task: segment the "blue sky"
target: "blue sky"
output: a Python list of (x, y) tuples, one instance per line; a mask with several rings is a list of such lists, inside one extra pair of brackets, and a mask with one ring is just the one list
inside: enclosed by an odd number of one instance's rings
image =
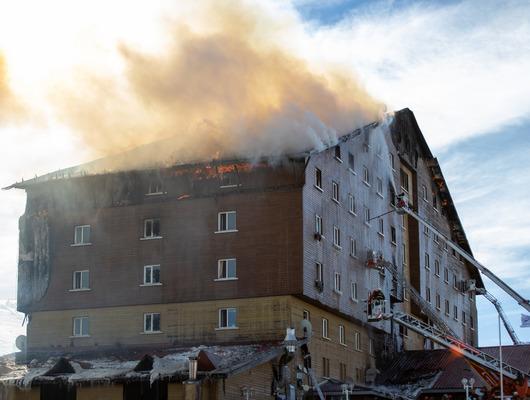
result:
[[(386, 104), (390, 111), (408, 107), (413, 111), (434, 154), (438, 157), (475, 256), (528, 298), (530, 294), (530, 177), (530, 38), (530, 3), (519, 1), (392, 1), (240, 0), (244, 3), (254, 3), (275, 24), (271, 39), (317, 69), (324, 65), (338, 66), (354, 74), (370, 94)], [(15, 181), (87, 161), (94, 157), (80, 138), (59, 122), (49, 109), (49, 95), (77, 64), (89, 61), (102, 70), (116, 70), (116, 44), (127, 38), (146, 48), (159, 42), (160, 31), (158, 14), (168, 17), (177, 2), (161, 0), (142, 4), (124, 0), (109, 2), (98, 0), (84, 4), (61, 0), (43, 3), (36, 0), (27, 0), (19, 3), (0, 4), (0, 53), (5, 52), (13, 79), (15, 91), (22, 93), (32, 91), (29, 100), (39, 105), (41, 113), (31, 117), (44, 123), (20, 125), (10, 123), (0, 127), (0, 182), (4, 187)], [(0, 299), (16, 296), (17, 222), (24, 209), (25, 195), (18, 191), (1, 192), (0, 220), (4, 228), (0, 233)], [(493, 306), (479, 299), (480, 345), (496, 344), (496, 315)], [(530, 329), (519, 329), (519, 314), (524, 310), (487, 280), (488, 289), (500, 299), (521, 339), (530, 341)], [(36, 12), (27, 14), (28, 3)], [(34, 90), (45, 85), (48, 92)], [(34, 26), (33, 33), (24, 28), (28, 25)], [(58, 6), (63, 12), (50, 14)], [(2, 99), (0, 95), (0, 120), (2, 116)], [(184, 16), (190, 10), (179, 10)], [(178, 4), (185, 9), (185, 1)]]

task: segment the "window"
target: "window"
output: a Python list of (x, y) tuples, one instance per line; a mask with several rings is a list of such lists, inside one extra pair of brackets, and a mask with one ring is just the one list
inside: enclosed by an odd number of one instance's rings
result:
[(439, 277), (440, 275), (440, 262), (437, 260), (435, 260), (434, 263), (434, 269), (435, 275)]
[(350, 237), (350, 256), (355, 257), (357, 256), (357, 246), (356, 239)]
[(423, 233), (427, 236), (429, 236), (429, 229), (425, 224), (423, 227)]
[(89, 225), (82, 225), (80, 226), (76, 226), (74, 232), (74, 245), (83, 245), (90, 244), (91, 237), (91, 226)]
[(458, 290), (458, 278), (456, 274), (457, 273), (453, 274), (453, 288), (456, 290)]
[(439, 294), (437, 292), (436, 297), (436, 303), (435, 303), (437, 311), (438, 310), (440, 310), (441, 306), (441, 298)]
[(424, 257), (424, 261), (425, 267), (426, 269), (430, 269), (430, 255), (427, 253), (425, 253)]
[(407, 287), (403, 286), (403, 300), (408, 301), (409, 297), (408, 299), (408, 292)]
[(449, 300), (445, 300), (445, 314), (448, 315), (450, 314), (450, 307)]
[(456, 320), (458, 320), (458, 308), (455, 304), (453, 307), (453, 318)]
[(391, 233), (391, 243), (394, 245), (396, 245), (397, 239), (396, 232), (396, 228), (393, 226), (390, 227)]
[(357, 284), (356, 282), (351, 282), (351, 299), (356, 302), (358, 301)]
[(319, 215), (315, 215), (315, 233), (320, 234), (318, 235), (323, 235), (323, 230), (322, 219)]
[(365, 166), (363, 166), (363, 182), (369, 186), (370, 184), (370, 176), (369, 169)]
[(407, 224), (407, 217), (404, 213), (401, 217), (401, 228), (402, 230), (406, 230)]
[(237, 230), (236, 223), (236, 211), (230, 211), (226, 212), (220, 212), (218, 215), (218, 232), (232, 232)]
[(378, 234), (382, 236), (384, 236), (384, 220), (381, 218), (379, 218), (378, 223)]
[(307, 310), (303, 310), (303, 319), (310, 321), (311, 317), (310, 319), (310, 312)]
[(361, 336), (359, 332), (355, 331), (354, 330), (353, 337), (353, 341), (355, 350), (360, 351), (361, 351)]
[(400, 179), (401, 189), (406, 192), (408, 193), (409, 191), (409, 175), (402, 169), (400, 169)]
[(366, 225), (370, 225), (370, 219), (371, 221), (370, 214), (370, 210), (369, 208), (365, 206), (364, 209), (364, 222)]
[(144, 316), (144, 333), (154, 333), (161, 332), (160, 325), (160, 313), (145, 313)]
[(352, 153), (348, 153), (348, 167), (350, 171), (354, 172), (355, 168), (355, 162), (354, 155)]
[(345, 329), (343, 325), (339, 325), (339, 343), (343, 345), (345, 345), (346, 344), (345, 339)]
[(433, 192), (432, 195), (432, 202), (433, 208), (436, 210), (434, 211), (438, 211), (438, 206), (437, 197), (435, 192)]
[(89, 319), (86, 315), (82, 317), (74, 317), (73, 320), (73, 336), (76, 337), (88, 337), (89, 335)]
[(469, 316), (470, 327), (473, 331), (475, 327), (474, 323), (474, 319), (472, 315)]
[(392, 169), (392, 171), (395, 171), (395, 161), (393, 153), (389, 153), (389, 159), (390, 165)]
[(158, 219), (145, 219), (144, 222), (144, 238), (157, 238), (161, 237), (160, 232), (160, 220)]
[(319, 168), (315, 168), (315, 187), (316, 187), (321, 190), (322, 190), (322, 172)]
[(404, 326), (400, 325), (399, 328), (399, 332), (400, 336), (405, 337), (409, 336), (408, 335), (408, 328)]
[(339, 185), (337, 182), (333, 181), (332, 182), (332, 199), (336, 202), (338, 203), (339, 201)]
[(323, 357), (323, 377), (329, 377), (330, 375), (330, 362), (329, 358)]
[(160, 265), (147, 265), (149, 266), (144, 266), (144, 279), (143, 284), (146, 285), (159, 285), (160, 283)]
[(237, 326), (237, 309), (235, 308), (223, 308), (219, 310), (219, 328), (223, 329), (227, 329), (236, 328)]
[(151, 179), (148, 186), (147, 195), (156, 195), (163, 194), (163, 190), (162, 181), (159, 179), (152, 178), (154, 179)]
[(220, 181), (220, 188), (230, 188), (237, 187), (238, 185), (238, 180), (239, 182), (237, 171), (234, 166), (234, 170), (226, 170), (225, 172), (221, 172), (219, 175)]
[(462, 324), (465, 325), (467, 324), (466, 318), (466, 314), (465, 311), (462, 311)]
[(369, 354), (371, 355), (375, 355), (375, 350), (374, 341), (371, 337), (369, 340)]
[(322, 318), (322, 337), (327, 339), (329, 338), (328, 333), (328, 326), (329, 322), (328, 319), (324, 318)]
[(340, 230), (338, 227), (334, 226), (334, 230), (333, 243), (335, 247), (340, 248), (341, 248), (341, 243)]
[(73, 276), (73, 284), (72, 289), (75, 290), (88, 290), (89, 288), (89, 272), (88, 270), (85, 270), (81, 271), (74, 271)]
[(218, 278), (219, 280), (230, 279), (237, 279), (236, 272), (236, 259), (234, 258), (232, 259), (222, 259), (218, 260)]
[(334, 149), (335, 158), (339, 161), (343, 161), (341, 159), (341, 151), (340, 144), (337, 144)]
[(323, 281), (323, 268), (321, 263), (317, 262), (316, 261), (315, 268), (315, 280), (321, 282)]
[(342, 381), (346, 381), (347, 377), (347, 367), (345, 363), (339, 363), (340, 373), (340, 380)]
[(433, 233), (433, 239), (434, 243), (438, 244), (439, 242), (439, 236), (437, 234)]
[(381, 197), (383, 197), (383, 181), (382, 179), (378, 177), (377, 180), (377, 194)]
[(350, 213), (355, 215), (356, 213), (356, 209), (355, 198), (351, 193), (349, 196), (349, 211)]
[(422, 185), (422, 197), (424, 201), (428, 201), (427, 194), (427, 187), (424, 185)]
[(427, 287), (426, 290), (426, 301), (430, 303), (431, 301), (431, 291), (429, 287)]
[(403, 243), (402, 246), (402, 263), (405, 267), (407, 264), (407, 252), (406, 243)]
[(334, 277), (335, 277), (334, 282), (334, 290), (338, 293), (342, 293), (341, 288), (341, 275), (339, 272), (335, 272)]
[(445, 283), (449, 283), (449, 270), (446, 268), (444, 268), (444, 281)]

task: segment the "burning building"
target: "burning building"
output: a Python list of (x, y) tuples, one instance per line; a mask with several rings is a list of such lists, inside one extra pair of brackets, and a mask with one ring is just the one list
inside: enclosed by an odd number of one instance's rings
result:
[[(192, 396), (184, 382), (201, 382), (202, 395), (214, 398), (268, 398), (272, 395), (306, 391), (314, 379), (330, 378), (370, 388), (383, 362), (399, 351), (434, 348), (434, 343), (394, 322), (393, 314), (400, 312), (441, 328), (468, 345), (477, 345), (477, 311), (469, 282), (483, 286), (478, 270), (440, 240), (439, 231), (470, 253), (470, 248), (436, 158), (431, 153), (410, 109), (396, 112), (390, 125), (375, 123), (341, 137), (335, 145), (270, 160), (227, 160), (105, 172), (105, 160), (88, 165), (72, 168), (14, 184), (10, 188), (24, 189), (27, 194), (27, 210), (20, 220), (20, 243), (18, 309), (27, 315), (26, 360), (37, 366), (24, 376), (14, 374), (4, 383), (24, 384), (32, 390), (24, 393), (12, 387), (14, 397), (41, 394), (41, 398), (54, 398), (59, 392), (70, 398), (99, 398), (162, 399)], [(404, 193), (412, 210), (431, 221), (438, 233), (432, 232), (407, 215), (396, 212), (396, 195)], [(286, 356), (283, 341), (287, 327), (295, 329), (297, 351)]]

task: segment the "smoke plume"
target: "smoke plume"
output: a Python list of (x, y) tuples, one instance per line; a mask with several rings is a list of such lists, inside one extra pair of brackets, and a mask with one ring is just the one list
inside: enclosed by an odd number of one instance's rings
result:
[(4, 57), (0, 53), (0, 125), (18, 121), (20, 120), (24, 113), (23, 107), (13, 93), (9, 86), (7, 69)]
[(302, 59), (292, 56), (279, 42), (269, 39), (278, 36), (280, 23), (240, 2), (212, 2), (195, 21), (173, 20), (167, 24), (168, 41), (163, 51), (149, 53), (121, 43), (117, 50), (124, 67), (124, 73), (120, 75), (82, 71), (73, 86), (67, 88), (53, 100), (59, 107), (60, 117), (82, 135), (87, 145), (105, 155), (111, 154), (164, 139), (159, 146), (149, 146), (151, 160), (162, 163), (230, 157), (247, 157), (274, 156), (316, 148), (332, 143), (340, 136), (381, 117), (382, 104), (370, 97), (351, 73), (330, 69), (316, 72)]

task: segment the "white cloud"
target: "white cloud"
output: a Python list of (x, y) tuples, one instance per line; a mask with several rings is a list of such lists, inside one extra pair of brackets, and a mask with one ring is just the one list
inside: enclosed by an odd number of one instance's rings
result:
[(530, 2), (503, 2), (502, 7), (496, 2), (465, 1), (457, 4), (435, 5), (422, 3), (396, 10), (388, 7), (387, 2), (378, 3), (364, 10), (355, 9), (352, 15), (336, 26), (321, 28), (311, 34), (315, 41), (304, 50), (307, 56), (334, 62), (339, 61), (357, 71), (370, 91), (395, 109), (409, 107), (414, 111), (430, 145), (438, 148), (471, 136), (488, 132), (530, 116), (530, 79), (526, 78), (530, 67), (530, 18)]

